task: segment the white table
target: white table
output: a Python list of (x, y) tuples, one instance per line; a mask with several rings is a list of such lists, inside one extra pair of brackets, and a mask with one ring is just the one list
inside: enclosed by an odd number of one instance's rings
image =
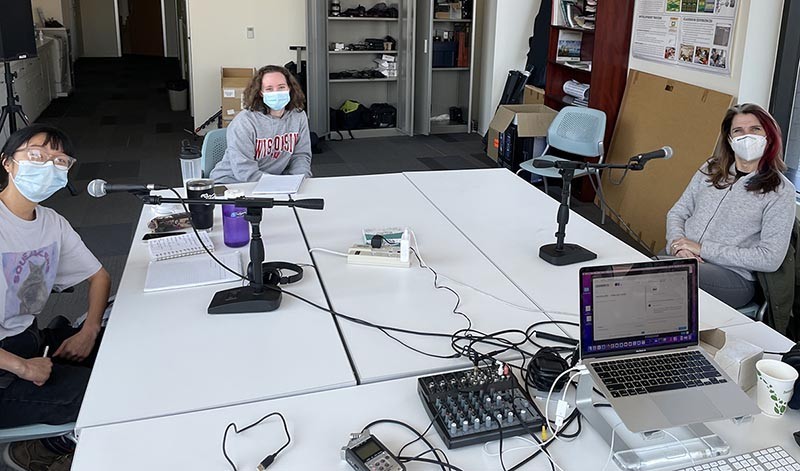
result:
[[(486, 333), (510, 328), (523, 329), (537, 321), (547, 320), (518, 289), (401, 174), (313, 179), (304, 182), (301, 197), (325, 197), (326, 210), (297, 212), (311, 248), (321, 248), (343, 252), (362, 239), (362, 228), (409, 227), (418, 239), (416, 245), (426, 263), (441, 274), (450, 276), (523, 308), (515, 308), (465, 287), (439, 279), (454, 288), (461, 297), (460, 311), (471, 318), (474, 328)], [(412, 255), (412, 268), (400, 268), (351, 265), (343, 257), (315, 251), (313, 255), (332, 305), (338, 312), (384, 325), (422, 331), (450, 334), (468, 326), (466, 318), (452, 313), (456, 299), (453, 293), (433, 287), (433, 274), (419, 267)], [(372, 382), (439, 371), (471, 364), (467, 358), (445, 360), (423, 356), (399, 344), (375, 329), (340, 320), (344, 337), (362, 382)], [(403, 340), (419, 350), (438, 355), (451, 355), (450, 339), (400, 335)], [(549, 326), (546, 330), (560, 334), (558, 327)]]
[[(596, 253), (598, 258), (588, 262), (560, 267), (552, 266), (538, 257), (539, 246), (555, 242), (556, 214), (559, 203), (506, 169), (437, 172), (410, 172), (404, 174), (488, 259), (531, 299), (536, 301), (548, 310), (578, 313), (578, 273), (580, 267), (586, 266), (649, 261), (646, 257), (576, 213), (572, 212), (566, 230), (566, 242), (576, 243)], [(753, 321), (701, 290), (699, 308), (701, 329), (749, 323)]]
[[(112, 423), (143, 419), (352, 385), (356, 381), (330, 314), (314, 309), (286, 295), (279, 310), (267, 313), (224, 315), (208, 315), (206, 309), (215, 291), (238, 286), (232, 283), (152, 293), (142, 293), (149, 259), (146, 245), (140, 240), (153, 213), (145, 206), (139, 222), (113, 309), (77, 422), (78, 429)], [(261, 225), (266, 251), (266, 259), (311, 263), (292, 208), (277, 207), (266, 211)], [(325, 306), (326, 302), (314, 269), (306, 269), (303, 280), (289, 287), (291, 291)], [(217, 206), (211, 239), (219, 252), (232, 251), (222, 241), (221, 206)], [(246, 245), (241, 249), (244, 264), (249, 259)]]
[[(347, 442), (349, 433), (359, 431), (374, 419), (389, 418), (402, 420), (422, 432), (430, 422), (416, 393), (416, 381), (413, 377), (307, 395), (175, 416), (87, 429), (82, 433), (73, 465), (73, 471), (89, 471), (111, 469), (122, 471), (186, 469), (199, 470), (229, 470), (220, 450), (222, 434), (227, 424), (234, 420), (240, 428), (273, 411), (280, 411), (287, 419), (293, 443), (277, 459), (269, 470), (351, 470), (348, 465), (339, 461), (339, 448)], [(800, 412), (790, 409), (782, 419), (773, 419), (759, 414), (752, 423), (733, 425), (728, 420), (709, 424), (710, 428), (728, 442), (734, 454), (779, 444), (798, 458), (800, 453), (791, 433), (800, 428)], [(549, 449), (556, 462), (566, 471), (601, 470), (608, 455), (609, 447), (592, 428), (584, 423), (583, 431), (576, 441), (569, 443), (556, 442)], [(229, 436), (228, 450), (240, 470), (255, 469), (260, 460), (278, 448), (285, 440), (278, 418), (241, 435)], [(485, 454), (482, 446), (473, 446), (447, 451), (435, 431), (431, 431), (427, 436), (433, 444), (446, 450), (451, 463), (467, 471), (501, 469), (498, 458)], [(400, 426), (378, 425), (371, 430), (394, 453), (414, 437)], [(506, 467), (510, 467), (532, 451), (527, 449), (509, 452), (505, 456)], [(524, 469), (537, 470), (550, 469), (541, 455)], [(408, 471), (438, 469), (431, 465), (408, 464)], [(503, 443), (506, 450), (525, 445), (522, 441), (515, 439)], [(411, 447), (408, 454), (424, 451), (423, 444)], [(496, 453), (497, 444), (489, 446)], [(608, 470), (617, 469), (612, 463)]]

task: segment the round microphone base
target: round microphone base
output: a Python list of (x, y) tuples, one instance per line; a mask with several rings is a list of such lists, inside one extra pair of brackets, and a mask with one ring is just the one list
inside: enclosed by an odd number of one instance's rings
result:
[(596, 254), (576, 244), (564, 244), (562, 249), (558, 249), (556, 244), (548, 244), (540, 247), (539, 257), (552, 265), (563, 266), (593, 260), (597, 258)]

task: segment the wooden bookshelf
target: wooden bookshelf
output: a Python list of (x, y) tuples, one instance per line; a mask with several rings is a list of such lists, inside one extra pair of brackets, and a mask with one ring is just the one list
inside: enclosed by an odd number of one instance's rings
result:
[[(598, 0), (594, 30), (586, 30), (559, 24), (551, 24), (549, 39), (548, 62), (546, 73), (545, 104), (549, 107), (559, 110), (565, 106), (563, 84), (572, 79), (591, 85), (589, 107), (605, 111), (607, 118), (607, 123), (604, 142), (605, 150), (609, 149), (626, 85), (634, 8), (635, 0)], [(581, 45), (581, 61), (592, 61), (592, 72), (572, 68), (556, 62), (559, 35), (561, 31), (578, 31), (582, 32)], [(588, 181), (578, 191), (579, 200), (588, 201), (594, 200), (594, 194)], [(560, 12), (562, 0), (553, 0), (553, 13)], [(554, 14), (554, 20), (560, 18), (561, 14)]]

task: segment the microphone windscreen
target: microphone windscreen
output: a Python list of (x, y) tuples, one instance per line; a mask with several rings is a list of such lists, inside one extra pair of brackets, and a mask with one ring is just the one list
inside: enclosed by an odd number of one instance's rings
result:
[(543, 159), (534, 159), (532, 163), (535, 168), (551, 168), (555, 166), (554, 162), (549, 160)]
[(87, 186), (87, 192), (93, 197), (99, 198), (105, 196), (107, 193), (105, 187), (107, 182), (101, 179), (95, 179), (90, 182)]

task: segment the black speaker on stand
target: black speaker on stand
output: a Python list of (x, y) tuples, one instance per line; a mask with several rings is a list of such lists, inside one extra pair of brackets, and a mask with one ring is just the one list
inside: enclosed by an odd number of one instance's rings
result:
[(14, 94), (13, 83), (17, 76), (16, 72), (12, 73), (10, 65), (12, 61), (36, 57), (37, 53), (31, 1), (27, 0), (0, 0), (0, 53), (0, 59), (4, 64), (4, 77), (6, 89), (6, 104), (0, 113), (0, 131), (8, 120), (10, 133), (16, 132), (17, 128), (16, 117), (19, 116), (25, 125), (29, 124), (28, 119), (18, 101), (19, 97)]

